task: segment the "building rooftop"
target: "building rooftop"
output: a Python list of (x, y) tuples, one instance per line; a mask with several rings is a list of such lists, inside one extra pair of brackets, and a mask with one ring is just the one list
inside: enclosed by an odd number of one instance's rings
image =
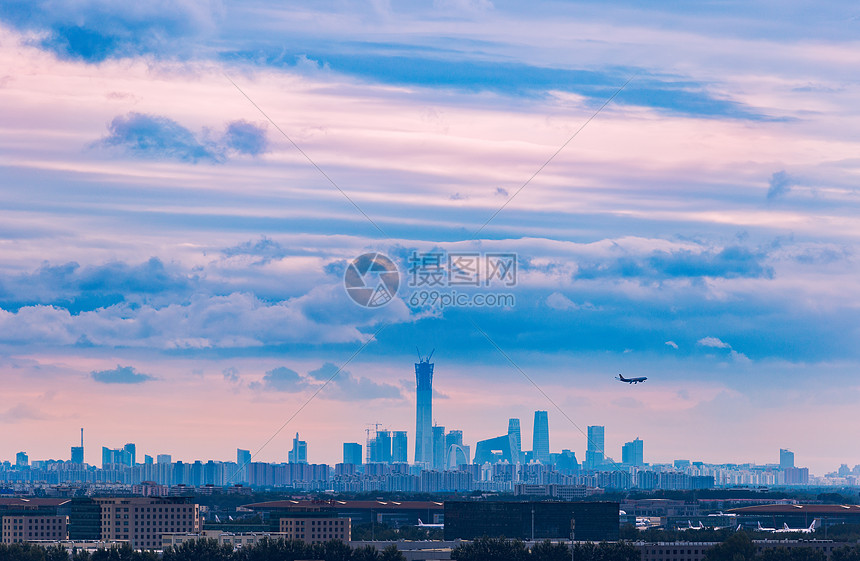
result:
[(253, 510), (297, 509), (318, 509), (322, 510), (335, 509), (411, 510), (442, 510), (444, 506), (442, 502), (430, 501), (378, 501), (372, 500), (366, 501), (344, 500), (278, 500), (244, 505), (244, 507)]
[(814, 515), (837, 514), (856, 514), (860, 515), (860, 505), (817, 504), (770, 504), (766, 505), (760, 505), (741, 507), (729, 509), (728, 512), (740, 515), (767, 514), (807, 514)]

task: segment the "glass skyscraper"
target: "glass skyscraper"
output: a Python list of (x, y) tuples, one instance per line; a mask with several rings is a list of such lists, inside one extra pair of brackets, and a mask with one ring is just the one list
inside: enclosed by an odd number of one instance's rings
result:
[(544, 463), (548, 463), (550, 459), (549, 432), (547, 411), (535, 411), (534, 417), (533, 438), (533, 459)]
[(587, 435), (588, 439), (585, 462), (585, 469), (590, 470), (594, 470), (600, 468), (604, 462), (604, 440), (605, 426), (587, 426)]
[(432, 386), (434, 370), (434, 364), (430, 362), (433, 353), (425, 358), (419, 357), (419, 363), (415, 363), (416, 386), (417, 392), (416, 423), (415, 463), (425, 469), (430, 469), (433, 464), (432, 404)]

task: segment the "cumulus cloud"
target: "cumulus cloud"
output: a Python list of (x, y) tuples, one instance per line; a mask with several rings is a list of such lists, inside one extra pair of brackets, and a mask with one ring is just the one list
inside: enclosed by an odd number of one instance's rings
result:
[(715, 348), (720, 348), (727, 349), (732, 347), (729, 344), (724, 342), (718, 338), (709, 336), (697, 340), (698, 344), (706, 347)]
[(261, 380), (249, 384), (250, 388), (256, 390), (269, 390), (283, 392), (298, 392), (309, 388), (310, 384), (297, 372), (289, 368), (281, 366), (267, 371)]
[(224, 369), (223, 368), (222, 373), (224, 380), (233, 384), (237, 384), (241, 382), (241, 377), (237, 368), (233, 367), (228, 367)]
[(0, 3), (0, 18), (22, 30), (35, 31), (42, 37), (40, 44), (61, 57), (95, 63), (103, 61), (108, 58), (133, 56), (140, 54), (170, 55), (183, 54), (191, 48), (185, 40), (199, 37), (212, 29), (216, 12), (214, 3), (209, 0), (158, 0), (142, 3), (113, 2), (104, 0), (80, 0), (72, 2), (54, 2), (50, 0), (9, 0)]
[(160, 159), (168, 159), (194, 163), (200, 162), (221, 163), (225, 161), (228, 153), (258, 156), (269, 150), (265, 127), (241, 120), (228, 123), (226, 131), (221, 139), (216, 142), (194, 133), (171, 118), (163, 116), (131, 112), (127, 114), (115, 117), (108, 126), (109, 134), (94, 145), (119, 148), (131, 155), (139, 158)]
[(640, 278), (644, 280), (665, 280), (675, 278), (770, 278), (773, 274), (772, 268), (765, 264), (765, 254), (742, 246), (730, 246), (719, 249), (706, 249), (695, 251), (687, 249), (668, 250), (656, 250), (645, 256), (630, 255), (598, 261), (583, 260), (580, 264), (575, 278), (584, 279), (611, 278)]
[(328, 362), (317, 369), (311, 371), (307, 374), (314, 379), (323, 382), (332, 379), (320, 395), (324, 398), (345, 401), (401, 398), (402, 394), (400, 388), (394, 385), (385, 383), (379, 383), (367, 378), (354, 376), (349, 371), (343, 370), (335, 376), (338, 366)]
[(220, 162), (224, 160), (223, 154), (216, 145), (198, 140), (192, 132), (175, 121), (167, 117), (130, 112), (126, 115), (115, 117), (108, 126), (109, 134), (99, 142), (105, 146), (123, 148), (133, 156), (158, 159), (172, 159), (195, 163), (199, 161)]
[(151, 302), (159, 296), (174, 299), (184, 297), (191, 289), (194, 277), (183, 273), (153, 257), (143, 263), (133, 264), (120, 261), (112, 261), (98, 265), (82, 266), (74, 261), (56, 265), (44, 263), (33, 272), (0, 278), (0, 306), (7, 310), (17, 310), (25, 306), (48, 305), (66, 309), (75, 314), (107, 307), (123, 302)]
[(784, 196), (788, 194), (792, 186), (796, 184), (793, 178), (783, 171), (773, 173), (769, 182), (769, 187), (766, 196), (767, 200), (771, 201)]
[(265, 126), (258, 125), (242, 120), (229, 123), (224, 137), (223, 142), (226, 147), (239, 153), (255, 156), (265, 153), (268, 148), (268, 143)]
[(150, 375), (138, 372), (133, 367), (127, 366), (122, 366), (118, 365), (114, 369), (99, 371), (95, 371), (91, 372), (91, 376), (95, 381), (106, 384), (139, 384), (155, 379), (155, 377)]

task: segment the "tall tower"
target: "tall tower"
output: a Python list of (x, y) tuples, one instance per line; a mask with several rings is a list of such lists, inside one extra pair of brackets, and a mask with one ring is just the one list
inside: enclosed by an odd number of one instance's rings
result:
[(416, 423), (415, 463), (425, 469), (431, 469), (433, 462), (432, 412), (432, 385), (434, 369), (434, 364), (430, 362), (433, 352), (425, 358), (422, 358), (419, 350), (419, 362), (415, 364), (415, 369), (417, 392)]
[(534, 417), (533, 438), (533, 458), (543, 463), (548, 463), (550, 458), (549, 445), (549, 432), (547, 411), (535, 411)]
[(522, 462), (522, 447), (520, 421), (518, 418), (509, 418), (508, 435), (510, 443), (511, 453), (511, 460), (514, 464)]
[(604, 462), (604, 442), (605, 426), (587, 426), (587, 438), (588, 438), (585, 462), (587, 470), (599, 470), (602, 466)]

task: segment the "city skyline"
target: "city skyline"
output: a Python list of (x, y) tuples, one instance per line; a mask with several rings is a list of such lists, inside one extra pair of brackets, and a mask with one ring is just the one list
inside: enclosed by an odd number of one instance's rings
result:
[[(85, 458), (135, 442), (139, 453), (171, 453), (177, 458), (231, 458), (237, 447), (254, 453), (284, 426), (257, 457), (270, 462), (285, 458), (297, 431), (312, 457), (337, 460), (343, 441), (361, 442), (365, 424), (383, 423), (393, 430), (416, 430), (415, 349), (437, 349), (430, 420), (421, 418), (423, 455), (435, 426), (464, 430), (466, 444), (503, 435), (508, 418), (522, 419), (521, 440), (528, 440), (533, 411), (548, 411), (552, 450), (586, 450), (585, 427), (604, 426), (609, 456), (640, 435), (649, 458), (736, 462), (768, 460), (783, 447), (817, 474), (860, 461), (844, 443), (858, 441), (860, 278), (858, 201), (857, 8), (842, 0), (823, 5), (734, 3), (539, 2), (529, 6), (504, 0), (294, 2), (185, 0), (174, 3), (8, 1), (0, 3), (0, 369), (5, 396), (0, 411), (0, 457), (65, 455), (86, 427)], [(648, 382), (629, 386), (613, 380), (618, 373)]]

